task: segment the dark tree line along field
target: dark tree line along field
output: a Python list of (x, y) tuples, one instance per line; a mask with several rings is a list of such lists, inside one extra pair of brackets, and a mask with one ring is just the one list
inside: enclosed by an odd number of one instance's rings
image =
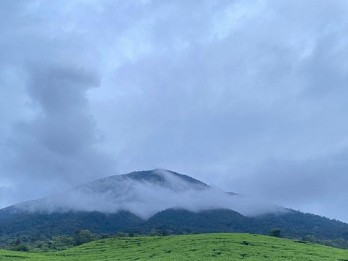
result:
[(66, 239), (68, 245), (77, 245), (71, 241), (77, 230), (89, 230), (95, 239), (112, 235), (125, 233), (129, 235), (161, 235), (224, 232), (236, 232), (262, 234), (267, 235), (277, 230), (281, 237), (314, 242), (348, 249), (348, 225), (342, 222), (325, 218), (315, 215), (292, 211), (286, 214), (278, 215), (272, 214), (249, 218), (231, 210), (214, 210), (195, 213), (184, 210), (169, 209), (156, 214), (146, 221), (128, 212), (121, 212), (114, 214), (107, 214), (96, 212), (78, 212), (56, 213), (49, 214), (45, 213), (16, 212), (10, 213), (0, 212), (0, 243), (3, 247), (17, 243), (19, 239), (21, 244), (32, 244), (36, 242), (48, 241), (59, 236), (65, 236), (71, 239)]

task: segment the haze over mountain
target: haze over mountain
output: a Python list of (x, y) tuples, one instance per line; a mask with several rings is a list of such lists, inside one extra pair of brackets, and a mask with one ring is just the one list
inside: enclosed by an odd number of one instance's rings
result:
[(189, 176), (183, 175), (172, 171), (155, 169), (150, 171), (139, 171), (124, 175), (117, 175), (97, 180), (87, 183), (55, 196), (21, 203), (0, 210), (0, 246), (5, 245), (15, 239), (32, 240), (48, 239), (61, 235), (72, 235), (78, 230), (86, 228), (97, 235), (113, 235), (118, 232), (147, 235), (152, 234), (159, 234), (163, 235), (211, 232), (242, 232), (262, 234), (267, 234), (276, 229), (281, 232), (281, 236), (293, 239), (304, 239), (340, 247), (348, 247), (348, 224), (311, 214), (307, 214), (266, 203), (230, 192), (223, 192)]
[[(115, 174), (128, 173), (134, 170), (165, 168), (192, 175), (214, 187), (247, 195), (293, 209), (320, 214), (348, 222), (348, 212), (345, 207), (348, 201), (348, 112), (348, 0), (308, 0), (304, 1), (284, 0), (280, 1), (268, 0), (247, 1), (243, 0), (55, 0), (0, 0), (0, 208), (31, 199), (36, 199), (61, 193), (86, 182)], [(79, 206), (88, 207), (72, 197), (71, 206), (61, 206), (67, 208)], [(146, 217), (158, 209), (151, 209), (148, 214), (141, 210)]]
[(81, 211), (89, 212), (94, 211), (105, 213), (116, 213), (120, 211), (128, 211), (142, 218), (146, 219), (161, 211), (168, 209), (182, 209), (195, 212), (206, 210), (223, 209), (230, 209), (247, 216), (253, 216), (268, 213), (272, 213), (285, 212), (285, 209), (262, 201), (231, 193), (224, 192), (217, 188), (213, 188), (202, 182), (191, 177), (171, 171), (157, 169), (157, 170), (133, 172), (125, 175), (117, 175), (93, 181), (77, 187), (73, 189), (54, 196), (22, 203), (13, 207), (31, 212), (46, 212), (51, 213), (58, 212)]

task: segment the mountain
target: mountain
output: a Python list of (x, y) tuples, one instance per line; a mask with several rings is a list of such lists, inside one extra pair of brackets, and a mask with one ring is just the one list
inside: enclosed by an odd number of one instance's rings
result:
[[(146, 171), (136, 171), (128, 174), (120, 175), (122, 177), (132, 179), (138, 181), (143, 181), (160, 184), (161, 186), (165, 186), (170, 187), (171, 185), (168, 179), (170, 175), (179, 179), (180, 179), (187, 184), (201, 189), (202, 189), (210, 187), (206, 184), (189, 176), (181, 174), (168, 170), (154, 169), (156, 170)], [(106, 180), (116, 178), (119, 176), (113, 176), (111, 177), (104, 179)]]
[(10, 207), (11, 211), (43, 212), (46, 213), (62, 213), (72, 211), (111, 213), (116, 213), (120, 211), (127, 211), (132, 213), (143, 219), (147, 219), (159, 212), (168, 209), (184, 209), (196, 212), (213, 209), (232, 209), (239, 212), (244, 215), (251, 215), (285, 211), (284, 209), (270, 204), (231, 193), (227, 193), (216, 188), (213, 188), (202, 182), (191, 177), (171, 171), (157, 169), (149, 171), (138, 171), (123, 175), (116, 175), (90, 182), (77, 187), (69, 191), (65, 191), (59, 195), (21, 203), (14, 206)]
[(172, 234), (218, 232), (243, 232), (263, 234), (267, 234), (273, 229), (279, 229), (282, 236), (292, 238), (309, 238), (328, 242), (334, 240), (341, 242), (340, 245), (348, 246), (348, 224), (311, 214), (306, 214), (248, 198), (234, 193), (221, 191), (191, 177), (167, 170), (136, 171), (129, 174), (112, 176), (87, 183), (56, 196), (25, 202), (9, 207), (0, 210), (0, 241), (15, 237), (38, 238), (48, 238), (59, 235), (71, 235), (78, 229), (88, 229), (95, 233), (102, 234), (114, 234), (118, 232), (129, 232), (143, 234)]

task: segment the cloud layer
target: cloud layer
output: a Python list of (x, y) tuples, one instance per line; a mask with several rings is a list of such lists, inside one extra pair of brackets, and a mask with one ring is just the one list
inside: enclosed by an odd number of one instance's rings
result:
[(160, 182), (156, 182), (149, 180), (142, 180), (134, 179), (128, 176), (120, 175), (116, 175), (85, 184), (78, 187), (53, 196), (38, 200), (21, 203), (14, 207), (24, 211), (45, 212), (88, 211), (97, 211), (105, 213), (116, 213), (119, 211), (128, 211), (144, 219), (147, 219), (159, 212), (168, 209), (183, 209), (195, 212), (214, 209), (231, 209), (247, 216), (255, 216), (270, 213), (286, 213), (286, 209), (271, 204), (258, 199), (254, 199), (239, 195), (231, 195), (220, 190), (209, 187), (200, 183), (191, 183), (179, 177), (168, 171), (162, 170), (155, 170), (152, 174), (164, 180)]
[(346, 1), (269, 1), (106, 1), (58, 1), (47, 3), (33, 1), (1, 1), (0, 6), (2, 39), (0, 45), (0, 204), (5, 205), (26, 199), (38, 197), (98, 177), (127, 172), (137, 169), (167, 168), (188, 174), (223, 189), (261, 197), (289, 207), (310, 211), (348, 221), (348, 215), (342, 209), (348, 199), (344, 186), (348, 181), (348, 168), (344, 162), (348, 144), (346, 116), (348, 107), (347, 70), (348, 23), (346, 18), (348, 7)]

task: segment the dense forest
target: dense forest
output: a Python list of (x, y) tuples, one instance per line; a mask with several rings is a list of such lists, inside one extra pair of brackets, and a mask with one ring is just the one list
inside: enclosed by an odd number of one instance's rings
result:
[(256, 217), (246, 217), (234, 211), (225, 209), (205, 211), (196, 213), (185, 210), (169, 209), (158, 213), (149, 219), (144, 220), (128, 212), (121, 212), (114, 214), (107, 214), (95, 212), (39, 213), (19, 212), (7, 213), (3, 210), (0, 215), (0, 247), (11, 249), (26, 250), (26, 246), (36, 249), (61, 249), (93, 240), (116, 235), (120, 236), (125, 235), (155, 235), (188, 234), (218, 232), (242, 232), (278, 236), (303, 241), (309, 241), (348, 249), (348, 225), (342, 222), (314, 215), (291, 210), (286, 214), (269, 214)]

